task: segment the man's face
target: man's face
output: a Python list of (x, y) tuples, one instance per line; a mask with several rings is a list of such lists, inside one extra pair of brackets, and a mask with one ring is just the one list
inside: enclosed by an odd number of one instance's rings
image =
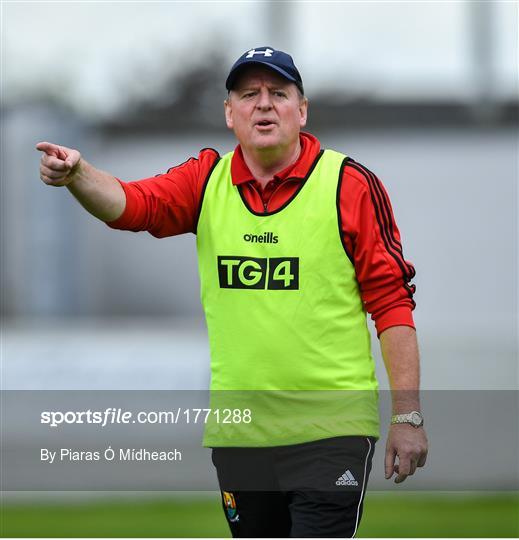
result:
[(259, 66), (252, 66), (244, 69), (225, 103), (225, 114), (227, 127), (233, 130), (242, 148), (252, 151), (289, 148), (298, 140), (300, 129), (306, 125), (307, 113), (307, 99), (300, 95), (295, 84), (285, 79), (270, 69)]

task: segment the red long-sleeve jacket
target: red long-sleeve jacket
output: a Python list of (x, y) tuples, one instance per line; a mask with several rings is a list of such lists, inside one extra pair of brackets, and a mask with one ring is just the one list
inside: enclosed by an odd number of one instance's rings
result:
[[(415, 304), (413, 300), (414, 285), (408, 284), (415, 274), (414, 266), (403, 257), (399, 233), (388, 196), (380, 180), (361, 164), (349, 159), (345, 167), (339, 200), (344, 246), (354, 265), (364, 305), (374, 320), (378, 335), (391, 326), (404, 325), (414, 327), (412, 314)], [(212, 149), (203, 149), (197, 158), (192, 158), (162, 174), (133, 182), (120, 182), (126, 194), (126, 206), (121, 218), (106, 224), (113, 228), (135, 231), (147, 231), (159, 238), (195, 231), (205, 181), (219, 153)], [(302, 153), (296, 162), (276, 175), (264, 188), (254, 179), (244, 160), (240, 147), (236, 147), (231, 166), (232, 183), (238, 186), (249, 206), (256, 212), (273, 211), (280, 207), (294, 194), (320, 150), (320, 142), (309, 133), (301, 133)]]

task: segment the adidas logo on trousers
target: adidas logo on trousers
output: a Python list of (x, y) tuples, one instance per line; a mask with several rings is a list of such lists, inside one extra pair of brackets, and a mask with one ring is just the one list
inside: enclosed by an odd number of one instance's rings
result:
[(336, 484), (338, 486), (358, 486), (358, 483), (353, 476), (349, 470), (346, 470), (346, 471), (342, 476), (337, 479)]

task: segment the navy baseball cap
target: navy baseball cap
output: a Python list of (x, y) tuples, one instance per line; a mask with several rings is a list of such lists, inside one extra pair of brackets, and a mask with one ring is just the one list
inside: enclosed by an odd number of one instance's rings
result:
[(301, 76), (290, 55), (282, 51), (276, 50), (271, 47), (265, 46), (252, 49), (244, 53), (234, 64), (231, 69), (226, 81), (226, 88), (229, 92), (235, 84), (237, 76), (243, 67), (248, 65), (257, 64), (263, 65), (275, 71), (288, 80), (296, 84), (296, 85), (303, 95), (304, 93)]

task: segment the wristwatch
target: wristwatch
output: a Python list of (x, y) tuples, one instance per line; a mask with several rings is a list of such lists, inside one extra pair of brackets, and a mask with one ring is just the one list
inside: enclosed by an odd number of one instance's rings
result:
[(416, 411), (411, 411), (410, 413), (404, 414), (393, 415), (391, 418), (391, 424), (399, 424), (406, 423), (410, 424), (414, 427), (417, 428), (423, 425), (424, 421), (423, 416), (420, 412)]

